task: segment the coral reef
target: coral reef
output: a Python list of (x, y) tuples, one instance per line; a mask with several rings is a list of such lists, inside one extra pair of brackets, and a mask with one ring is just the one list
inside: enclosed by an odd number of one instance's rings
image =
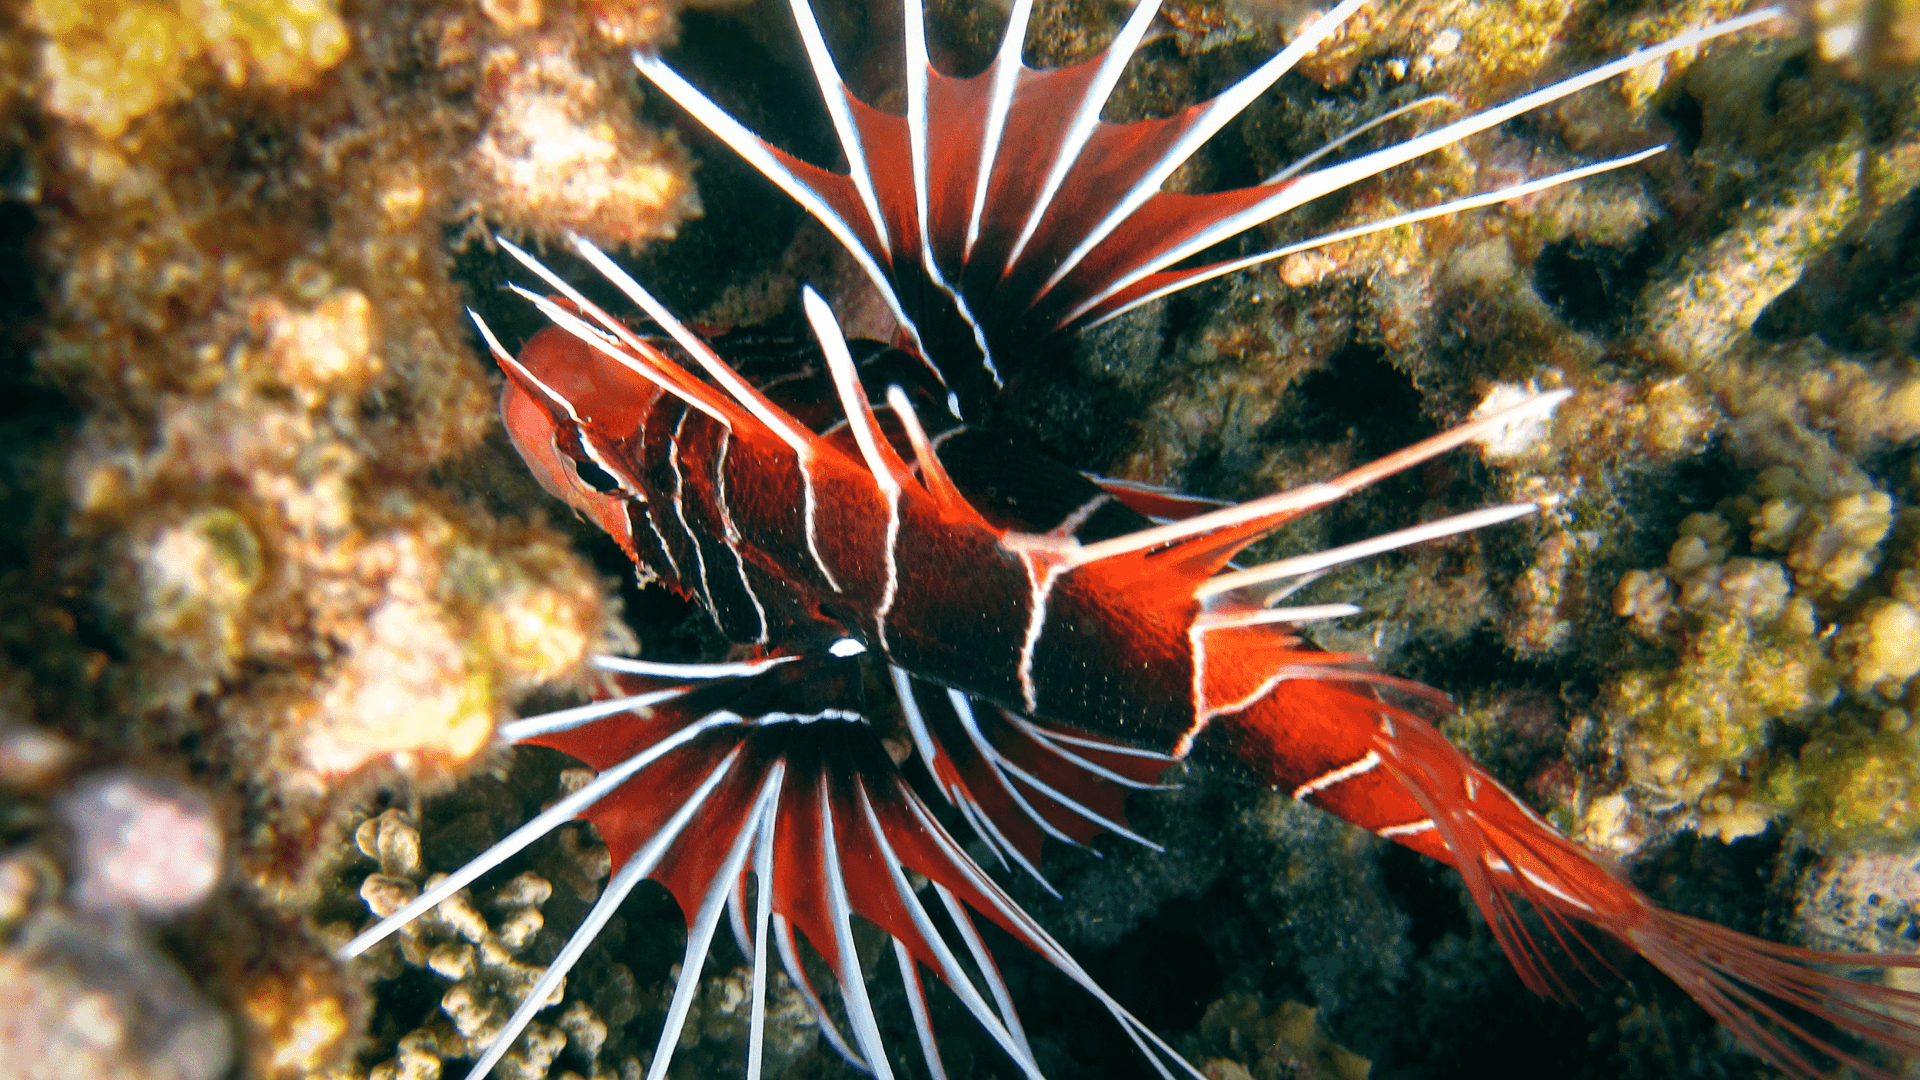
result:
[[(607, 851), (584, 825), (566, 827), (484, 881), (482, 889), (462, 891), (370, 952), (359, 964), (374, 978), (405, 990), (374, 1026), (378, 1044), (370, 1068), (336, 1071), (335, 1077), (390, 1080), (434, 1074), (446, 1059), (472, 1059), (484, 1050), (592, 903), (611, 868)], [(668, 997), (639, 983), (627, 963), (639, 958), (664, 965), (678, 953), (677, 908), (662, 896), (650, 896), (646, 911), (630, 910), (628, 918), (648, 930), (610, 929), (554, 993), (552, 1004), (501, 1063), (498, 1075), (525, 1078), (571, 1075), (590, 1080), (638, 1076), (650, 1061)], [(363, 911), (383, 916), (409, 901), (440, 872), (453, 868), (592, 775), (552, 753), (527, 754), (507, 773), (475, 782), (427, 806), (425, 818), (438, 824), (423, 834), (406, 812), (391, 808), (360, 822), (353, 835), (360, 858), (340, 869), (342, 886), (356, 881)], [(676, 1057), (675, 1076), (723, 1073), (743, 1056), (747, 1034), (748, 973), (717, 959), (709, 964), (715, 972), (694, 1005)], [(766, 1074), (778, 1077), (823, 1052), (807, 1005), (782, 973), (769, 983)], [(335, 940), (344, 941), (361, 920), (345, 904), (336, 909), (349, 920), (328, 928)]]
[[(351, 1063), (366, 1029), (365, 973), (344, 971), (313, 932), (305, 910), (324, 901), (344, 814), (377, 785), (444, 786), (479, 755), (520, 696), (573, 674), (589, 649), (627, 640), (606, 582), (551, 525), (497, 447), (490, 370), (469, 346), (450, 238), (486, 221), (539, 241), (575, 228), (621, 243), (668, 235), (697, 205), (684, 152), (612, 89), (628, 48), (670, 36), (674, 7), (658, 2), (354, 4), (323, 0), (34, 0), (0, 9), (9, 330), (3, 695), (8, 1043), (0, 1056), (35, 1075), (304, 1077)], [(551, 167), (579, 181), (556, 202)]]
[[(1671, 807), (1696, 809), (1706, 831), (1731, 836), (1757, 833), (1778, 813), (1817, 841), (1901, 840), (1915, 835), (1914, 793), (1907, 788), (1919, 762), (1909, 729), (1906, 683), (1920, 668), (1920, 625), (1902, 552), (1879, 574), (1885, 543), (1893, 525), (1892, 498), (1880, 490), (1825, 496), (1787, 465), (1761, 472), (1751, 490), (1724, 503), (1722, 513), (1694, 513), (1682, 521), (1664, 573), (1634, 570), (1622, 576), (1614, 608), (1643, 634), (1679, 653), (1676, 666), (1626, 672), (1613, 687), (1608, 713), (1628, 746), (1627, 771), (1633, 783)], [(1780, 558), (1727, 557), (1735, 541), (1756, 554)], [(1748, 524), (1747, 536), (1737, 536), (1728, 517)]]
[[(488, 229), (543, 243), (573, 229), (633, 255), (678, 309), (729, 324), (787, 311), (799, 280), (855, 281), (816, 229), (632, 85), (625, 52), (682, 37), (674, 60), (802, 156), (831, 165), (833, 147), (781, 6), (703, 4), (683, 21), (666, 1), (26, 0), (0, 7), (0, 384), (0, 596), (0, 1059), (27, 1076), (432, 1078), (475, 1052), (597, 893), (607, 859), (584, 826), (565, 828), (349, 969), (329, 949), (579, 781), (552, 755), (488, 753), (492, 725), (537, 687), (577, 692), (580, 657), (628, 635), (606, 576), (629, 573), (554, 511), (495, 434), (489, 374), (459, 316), (464, 301), (513, 334), (529, 321), (495, 298)], [(1448, 731), (1559, 823), (1618, 859), (1665, 903), (1746, 929), (1847, 947), (1912, 949), (1920, 735), (1920, 366), (1920, 95), (1913, 80), (1913, 4), (1813, 3), (1782, 27), (1679, 56), (1315, 205), (1245, 241), (1251, 251), (1665, 141), (1647, 165), (1494, 209), (1300, 254), (1120, 321), (1029, 382), (1007, 412), (1073, 465), (1239, 498), (1328, 474), (1531, 386), (1575, 389), (1550, 431), (1445, 461), (1304, 522), (1271, 546), (1302, 550), (1505, 498), (1539, 502), (1539, 520), (1392, 556), (1314, 586), (1367, 609), (1319, 638), (1458, 695)], [(1507, 1062), (1570, 1076), (1755, 1074), (1678, 991), (1644, 978), (1600, 985), (1574, 1011), (1528, 997), (1444, 871), (1200, 762), (1134, 815), (1173, 857), (1114, 844), (1048, 861), (1063, 902), (1013, 886), (1105, 985), (1217, 1076), (1447, 1076)], [(1359, 151), (1743, 6), (1726, 0), (1625, 4), (1588, 0), (1381, 0), (1172, 180), (1191, 188), (1255, 182), (1393, 107), (1426, 102), (1353, 145)], [(542, 1015), (502, 1075), (627, 1077), (649, 1062), (685, 924), (663, 891), (640, 892)], [(1217, 91), (1271, 52), (1317, 5), (1170, 3), (1166, 30), (1129, 69), (1110, 116), (1155, 116)], [(1100, 1015), (1028, 956), (1005, 964), (1049, 1076), (1114, 1076), (1137, 1065)], [(731, 1072), (745, 1036), (739, 958), (717, 946), (674, 1075)], [(891, 27), (832, 9), (822, 19), (858, 91), (897, 107)], [(845, 1075), (790, 985), (774, 987), (769, 1075)], [(1109, 37), (1119, 8), (1080, 0), (1039, 6), (1030, 62), (1079, 58)], [(933, 5), (937, 63), (984, 63), (1002, 17), (989, 6)], [(952, 1002), (934, 1003), (955, 1075), (993, 1075), (1001, 1061)], [(655, 596), (625, 594), (652, 656), (702, 640)], [(914, 1056), (897, 993), (875, 983), (891, 1044)]]
[(234, 1040), (228, 1018), (205, 999), (180, 969), (124, 924), (77, 923), (51, 913), (34, 920), (0, 958), (0, 1005), (5, 1011), (0, 1046), (7, 1054), (10, 1075), (39, 1080), (91, 1077), (152, 1078), (156, 1080), (213, 1080), (226, 1072), (233, 1060)]

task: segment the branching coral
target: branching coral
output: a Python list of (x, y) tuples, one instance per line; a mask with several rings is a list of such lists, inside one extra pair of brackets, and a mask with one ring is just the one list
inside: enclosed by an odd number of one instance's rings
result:
[[(417, 988), (421, 974), (431, 974), (433, 991), (408, 995), (431, 1002), (424, 1016), (407, 1016), (402, 1005), (387, 1018), (370, 1071), (334, 1073), (339, 1077), (387, 1080), (433, 1075), (443, 1060), (473, 1059), (482, 1052), (534, 984), (610, 871), (609, 854), (582, 827), (570, 828), (533, 850), (532, 866), (483, 889), (458, 893), (369, 953), (365, 963), (387, 982)], [(614, 958), (618, 932), (596, 947), (553, 993), (550, 1004), (500, 1066), (501, 1075), (529, 1078), (570, 1075), (600, 1080), (637, 1075), (653, 1049), (652, 1039), (665, 1012), (672, 974), (664, 969), (644, 972), (643, 981)], [(518, 823), (494, 801), (490, 809), (451, 815), (425, 837), (401, 811), (389, 810), (363, 821), (355, 831), (356, 847), (378, 870), (358, 878), (358, 896), (374, 917), (391, 913), (432, 883), (436, 851), (487, 844), (501, 830)], [(694, 1074), (737, 1059), (747, 1039), (748, 973), (721, 968), (693, 1002), (676, 1067)], [(767, 1073), (776, 1077), (817, 1048), (813, 1015), (783, 974), (768, 984)], [(668, 919), (634, 926), (638, 934), (675, 936)], [(584, 783), (591, 774), (577, 769), (560, 773), (561, 786)], [(648, 944), (643, 953), (664, 959), (668, 950)]]
[[(1734, 837), (1762, 830), (1775, 812), (1822, 840), (1908, 835), (1920, 826), (1920, 795), (1910, 785), (1920, 760), (1904, 707), (1908, 680), (1920, 669), (1920, 627), (1906, 570), (1881, 565), (1892, 520), (1890, 496), (1875, 490), (1823, 494), (1789, 466), (1765, 470), (1746, 493), (1724, 503), (1719, 514), (1697, 513), (1682, 521), (1664, 572), (1632, 571), (1622, 577), (1614, 595), (1616, 611), (1644, 635), (1677, 648), (1677, 665), (1626, 672), (1612, 688), (1607, 712), (1625, 746), (1629, 777), (1667, 806), (1698, 808), (1707, 830)], [(1780, 558), (1727, 557), (1734, 546)], [(1843, 707), (1827, 712), (1845, 691)]]
[[(519, 959), (545, 928), (540, 908), (552, 896), (553, 886), (539, 875), (527, 871), (494, 888), (480, 906), (463, 891), (404, 929), (398, 938), (369, 961), (396, 974), (402, 962), (429, 970), (450, 986), (440, 999), (440, 1017), (400, 1039), (396, 1058), (370, 1071), (370, 1080), (391, 1080), (419, 1074), (416, 1060), (479, 1056), (541, 975), (544, 967)], [(364, 879), (359, 891), (376, 918), (389, 914), (417, 896), (424, 876), (418, 832), (395, 810), (362, 823), (355, 838), (364, 854), (379, 861), (381, 871)], [(597, 1060), (607, 1027), (583, 1001), (576, 1000), (556, 1025), (533, 1024), (501, 1067), (503, 1077), (542, 1078), (571, 1037), (576, 1053), (594, 1066), (593, 1076), (612, 1075)], [(552, 996), (555, 1005), (565, 996), (564, 984)], [(496, 915), (491, 921), (481, 913), (482, 906)]]

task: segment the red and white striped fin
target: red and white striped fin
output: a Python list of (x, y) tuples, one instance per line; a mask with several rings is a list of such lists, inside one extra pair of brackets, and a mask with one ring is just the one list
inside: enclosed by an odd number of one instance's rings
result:
[(1421, 222), (1511, 201), (1606, 172), (1629, 167), (1667, 150), (1665, 143), (1638, 152), (1410, 212), (1321, 235), (1258, 254), (1192, 268), (1155, 272), (1082, 302), (1066, 316), (1068, 322), (1087, 328), (1097, 326), (1143, 305), (1185, 289), (1271, 261), (1345, 241)]
[(1063, 308), (1062, 325), (1089, 322), (1146, 279), (1221, 242), (1333, 192), (1450, 145), (1513, 118), (1671, 54), (1786, 16), (1783, 8), (1772, 7), (1690, 31), (1416, 137), (1345, 162), (1295, 176), (1281, 184), (1199, 196), (1159, 193), (1128, 220), (1129, 229), (1102, 245), (1097, 260), (1107, 273), (1086, 275), (1086, 284), (1071, 293)]
[[(1345, 0), (1313, 21), (1277, 54), (1220, 95), (1183, 113), (1175, 127), (1178, 136), (1136, 177), (1115, 206), (1094, 226), (1085, 230), (1078, 244), (1069, 251), (1040, 288), (1042, 296), (1072, 273), (1095, 249), (1159, 192), (1163, 183), (1215, 134), (1335, 32), (1369, 0)], [(1089, 126), (1099, 118), (1097, 107), (1091, 117), (1082, 118)], [(1107, 51), (1115, 53), (1122, 39), (1117, 38)], [(1129, 54), (1137, 44), (1137, 39), (1126, 44)]]
[[(1920, 969), (1920, 956), (1823, 952), (1776, 944), (1667, 911), (1602, 865), (1444, 739), (1413, 700), (1392, 701), (1399, 687), (1363, 671), (1344, 682), (1303, 671), (1285, 695), (1270, 695), (1259, 706), (1218, 719), (1255, 771), (1291, 794), (1455, 867), (1504, 951), (1529, 989), (1546, 996), (1570, 997), (1568, 985), (1536, 932), (1543, 926), (1564, 960), (1590, 975), (1581, 955), (1609, 964), (1578, 928), (1583, 923), (1616, 937), (1662, 970), (1755, 1053), (1784, 1073), (1812, 1080), (1841, 1065), (1878, 1080), (1897, 1076), (1833, 1041), (1824, 1024), (1910, 1057), (1920, 1057), (1920, 993), (1864, 982), (1822, 969)], [(1537, 925), (1524, 918), (1529, 907), (1539, 918)]]
[[(849, 178), (806, 164), (761, 140), (655, 56), (637, 52), (632, 59), (640, 73), (809, 212), (834, 236), (873, 282), (900, 326), (912, 337), (922, 358), (928, 353), (919, 340), (916, 324), (902, 305), (887, 268), (879, 260), (888, 260), (888, 248), (873, 225), (861, 193)], [(940, 370), (929, 361), (929, 367), (938, 378)], [(833, 85), (841, 86), (836, 74)]]
[[(502, 729), (510, 740), (560, 749), (599, 770), (598, 776), (347, 944), (341, 957), (357, 956), (564, 822), (580, 816), (594, 823), (616, 867), (603, 893), (468, 1075), (476, 1080), (493, 1069), (640, 880), (657, 879), (677, 898), (689, 921), (687, 945), (648, 1076), (666, 1076), (722, 915), (732, 907), (736, 934), (753, 963), (753, 1035), (749, 1042), (747, 1076), (761, 1075), (769, 940), (822, 1023), (823, 1036), (853, 1063), (882, 1077), (893, 1075), (852, 935), (855, 914), (891, 935), (930, 1070), (942, 1071), (920, 980), (924, 970), (944, 981), (1025, 1077), (1041, 1077), (1008, 991), (970, 919), (983, 914), (1095, 994), (1164, 1075), (1200, 1076), (1107, 997), (1025, 913), (978, 869), (922, 804), (858, 710), (834, 702), (858, 699), (860, 650), (830, 650), (819, 656), (779, 655), (719, 664), (668, 664), (611, 657), (595, 658), (616, 687), (603, 701), (524, 719)], [(1048, 754), (1075, 772), (1100, 759), (1090, 776), (1120, 792), (1165, 763), (1145, 757), (1127, 759), (1076, 735), (1031, 735), (1010, 723), (987, 752), (1046, 784), (1031, 759)], [(847, 1021), (844, 1034), (834, 1025), (797, 956), (802, 936), (834, 971)], [(931, 879), (953, 925), (943, 932), (925, 908), (908, 872)]]
[[(1019, 47), (1031, 6), (1015, 4), (1001, 48), (985, 72), (965, 79), (944, 75), (929, 66), (921, 6), (909, 1), (905, 12), (907, 116), (884, 114), (850, 97), (804, 0), (792, 0), (795, 20), (852, 173), (843, 176), (797, 161), (754, 135), (653, 55), (635, 56), (641, 73), (823, 222), (875, 281), (923, 359), (946, 366), (945, 376), (962, 396), (998, 389), (1019, 352), (1052, 333), (1095, 323), (1170, 292), (1283, 255), (1434, 217), (1488, 206), (1642, 160), (1658, 148), (1456, 200), (1242, 259), (1178, 270), (1173, 267), (1216, 244), (1307, 203), (1664, 56), (1783, 16), (1773, 7), (1692, 31), (1372, 153), (1324, 167), (1316, 153), (1261, 185), (1201, 195), (1166, 193), (1160, 187), (1195, 151), (1363, 6), (1366, 0), (1344, 0), (1295, 36), (1282, 51), (1217, 97), (1161, 119), (1111, 125), (1098, 119), (1121, 70), (1154, 19), (1156, 0), (1141, 0), (1107, 49), (1080, 63), (1042, 72), (1024, 67)], [(1365, 126), (1330, 143), (1324, 153), (1369, 129)]]
[[(1301, 515), (1327, 505), (1394, 474), (1511, 425), (1549, 414), (1571, 391), (1554, 391), (1534, 396), (1498, 412), (1466, 422), (1334, 478), (1093, 543), (1062, 546), (1051, 538), (1008, 537), (1008, 545), (1015, 548), (1041, 538), (1066, 571), (1121, 558), (1139, 559), (1148, 552), (1156, 553), (1153, 567), (1141, 563), (1137, 573), (1172, 589), (1180, 579), (1190, 595), (1205, 600), (1265, 581), (1308, 575), (1351, 559), (1534, 512), (1533, 504), (1513, 504), (1436, 522), (1341, 549), (1212, 578), (1248, 543)], [(1224, 605), (1215, 602), (1208, 610), (1219, 612)], [(1185, 567), (1180, 574), (1172, 573), (1174, 563)]]
[(1010, 859), (1045, 887), (1047, 883), (1037, 867), (1046, 838), (1077, 847), (1105, 831), (1158, 851), (1160, 846), (1127, 826), (1123, 804), (1129, 791), (1164, 789), (1157, 779), (1173, 758), (1031, 720), (960, 692), (921, 681), (896, 666), (888, 670), (916, 749), (938, 789), (1003, 862)]

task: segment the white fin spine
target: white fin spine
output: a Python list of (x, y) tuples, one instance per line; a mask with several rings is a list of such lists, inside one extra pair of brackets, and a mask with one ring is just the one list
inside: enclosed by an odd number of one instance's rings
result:
[(664, 1080), (689, 1012), (722, 910), (746, 863), (759, 830), (764, 828), (768, 811), (776, 805), (785, 771), (784, 762), (775, 762), (769, 769), (750, 811), (737, 832), (729, 850), (691, 922), (681, 969), (646, 1080)]
[(1103, 52), (1098, 73), (1077, 107), (1072, 121), (1063, 137), (1045, 182), (1028, 211), (1026, 221), (1009, 251), (1001, 273), (1003, 277), (1012, 273), (1052, 203), (1061, 186), (1099, 122), (1100, 114), (1125, 68), (1157, 13), (1159, 0), (1140, 0), (1126, 22)]
[[(594, 346), (630, 369), (726, 424), (724, 404), (710, 388), (691, 378), (677, 365), (525, 250), (503, 237), (496, 236), (495, 241), (515, 259), (598, 323), (607, 338), (581, 333), (586, 323), (548, 300), (518, 286), (510, 286), (512, 291), (536, 304), (544, 314), (584, 342)], [(632, 350), (632, 355), (625, 355), (609, 347), (614, 340)], [(568, 316), (566, 320), (554, 318), (553, 311), (559, 311)]]
[(1195, 597), (1203, 601), (1224, 593), (1312, 573), (1389, 551), (1510, 521), (1536, 513), (1539, 507), (1531, 502), (1493, 507), (1453, 516), (1335, 548), (1231, 572), (1208, 579), (1196, 589)]
[[(1273, 250), (1200, 268), (1177, 280), (1151, 290), (1087, 322), (1087, 328), (1095, 327), (1155, 300), (1208, 281), (1298, 253), (1440, 217), (1444, 217), (1510, 201), (1602, 173), (1629, 167), (1667, 150), (1666, 143), (1645, 150), (1536, 179), (1314, 237)], [(1086, 315), (1121, 291), (1111, 287), (1077, 306), (1060, 321), (1063, 327)]]
[(704, 664), (663, 663), (624, 657), (597, 655), (590, 659), (590, 664), (599, 670), (659, 678), (693, 680), (724, 679), (757, 675), (776, 666), (802, 659), (799, 655), (788, 654), (768, 657), (761, 660)]
[(1343, 0), (1334, 9), (1321, 16), (1260, 67), (1200, 107), (1201, 115), (1135, 184), (1126, 197), (1069, 252), (1042, 285), (1039, 295), (1044, 295), (1068, 275), (1096, 247), (1158, 191), (1169, 176), (1229, 122), (1336, 31), (1369, 0)]
[(1024, 69), (1021, 54), (1033, 0), (1014, 0), (1005, 33), (992, 68), (988, 111), (962, 254), (962, 263), (969, 261), (977, 240), (1007, 118), (1020, 72)]
[[(853, 937), (852, 912), (838, 855), (839, 844), (828, 780), (823, 774), (817, 785), (817, 802), (822, 864), (824, 868), (823, 890), (832, 931), (835, 957), (834, 972), (840, 983), (842, 1000), (854, 1038), (876, 1080), (892, 1080), (892, 1073), (867, 991), (857, 946)], [(862, 783), (855, 777), (853, 786), (865, 797)]]
[(1392, 109), (1353, 128), (1280, 170), (1262, 182), (1265, 186), (1283, 182), (1359, 137), (1402, 116), (1437, 103), (1454, 104), (1453, 99), (1443, 92), (1425, 96)]
[(1784, 8), (1772, 7), (1689, 32), (1560, 81), (1542, 89), (1378, 151), (1295, 178), (1263, 201), (1218, 221), (1117, 279), (1108, 289), (1112, 294), (1227, 239), (1327, 194), (1454, 143), (1537, 108), (1665, 56), (1784, 16)]
[(816, 80), (843, 151), (849, 162), (851, 178), (858, 193), (884, 257), (891, 248), (889, 232), (874, 189), (863, 143), (849, 105), (851, 98), (832, 58), (808, 0), (791, 0), (790, 6)]
[[(732, 425), (725, 403), (710, 391), (696, 383), (689, 386), (678, 377), (684, 373), (650, 346), (641, 345), (634, 351), (651, 362), (642, 364), (632, 353), (618, 347), (620, 342), (596, 330), (587, 323), (545, 297), (516, 285), (509, 284), (508, 289), (531, 303), (552, 322), (582, 343), (642, 376), (685, 404), (730, 430)], [(570, 418), (579, 423), (578, 414), (569, 406)], [(513, 366), (517, 373), (528, 371), (516, 361)]]
[(575, 251), (640, 307), (692, 356), (699, 365), (744, 408), (803, 460), (809, 459), (814, 451), (812, 435), (723, 361), (705, 341), (696, 335), (653, 295), (589, 241), (576, 235), (568, 234)]
[(705, 778), (700, 786), (648, 842), (615, 871), (606, 888), (577, 929), (547, 967), (511, 1017), (467, 1075), (467, 1080), (482, 1080), (512, 1047), (537, 1012), (549, 1006), (549, 998), (612, 917), (618, 906), (653, 869), (669, 847), (695, 815), (699, 807), (725, 777), (742, 753), (738, 746)]
[(1062, 831), (1034, 808), (1022, 792), (1009, 780), (1010, 764), (985, 737), (972, 710), (968, 697), (960, 691), (949, 689), (950, 702), (969, 740), (986, 763), (990, 772), (1003, 791), (1025, 815), (1030, 820), (1047, 835), (1072, 847), (1085, 847)]
[(752, 935), (752, 976), (748, 1060), (745, 1080), (760, 1080), (765, 1044), (767, 974), (767, 946), (770, 930), (775, 835), (779, 816), (776, 802), (768, 808), (758, 831), (754, 862), (756, 883), (754, 931)]
[[(860, 788), (860, 809), (870, 829), (894, 887), (918, 934), (934, 954), (934, 960), (942, 977), (976, 1018), (1033, 1080), (1041, 1080), (1040, 1073), (1024, 1040), (1015, 1040), (998, 1017), (990, 1009), (927, 914), (907, 876), (905, 867), (886, 838), (884, 830), (867, 792)], [(908, 799), (917, 798), (903, 785), (896, 792), (897, 796)]]
[(1285, 608), (1260, 608), (1249, 611), (1242, 610), (1203, 614), (1194, 620), (1194, 629), (1203, 632), (1243, 628), (1257, 625), (1292, 624), (1348, 617), (1362, 613), (1362, 609), (1350, 603), (1331, 603), (1327, 604)]
[(667, 688), (644, 693), (607, 699), (553, 712), (526, 717), (500, 725), (496, 731), (496, 740), (508, 744), (517, 744), (535, 736), (569, 730), (620, 713), (645, 708), (683, 696), (692, 689), (684, 686)]
[(1558, 390), (1533, 396), (1506, 409), (1458, 425), (1328, 481), (1311, 484), (1197, 516), (1068, 550), (1064, 557), (1070, 566), (1080, 566), (1107, 558), (1158, 547), (1223, 529), (1273, 517), (1276, 525), (1306, 511), (1334, 502), (1375, 482), (1517, 422), (1547, 414), (1573, 393), (1568, 390)]
[(897, 498), (903, 489), (903, 479), (911, 479), (906, 466), (882, 435), (837, 320), (824, 300), (809, 285), (802, 289), (803, 308), (821, 346), (829, 373), (861, 455), (876, 483), (890, 498)]
[(985, 527), (986, 523), (958, 489), (940, 461), (936, 450), (929, 440), (910, 399), (898, 385), (888, 387), (886, 398), (889, 406), (902, 425), (914, 454), (922, 485), (945, 512), (961, 516), (970, 522)]
[[(636, 51), (632, 58), (638, 71), (677, 104), (695, 116), (700, 123), (794, 199), (830, 232), (876, 287), (899, 324), (907, 330), (924, 357), (915, 326), (902, 307), (890, 277), (852, 226), (825, 198), (777, 157), (770, 147), (657, 57)], [(938, 378), (938, 369), (928, 364)]]
[[(1038, 746), (1067, 763), (1109, 782), (1134, 790), (1177, 790), (1180, 785), (1160, 784), (1137, 780), (1106, 768), (1066, 749), (1064, 745), (1054, 740), (1058, 735), (1002, 707), (1000, 712), (1005, 720)], [(1091, 740), (1079, 740), (1080, 744), (1087, 745)]]
[(674, 733), (617, 766), (604, 771), (592, 781), (562, 799), (423, 892), (412, 901), (355, 937), (337, 953), (342, 960), (355, 957), (459, 891), (483, 874), (577, 815), (665, 755), (713, 728), (734, 721), (730, 714), (714, 714)]
[(841, 1058), (860, 1071), (868, 1073), (872, 1072), (861, 1055), (839, 1030), (805, 972), (791, 925), (783, 916), (776, 914), (772, 917), (773, 933), (783, 965), (790, 981), (815, 1019), (817, 1027), (830, 1046)]

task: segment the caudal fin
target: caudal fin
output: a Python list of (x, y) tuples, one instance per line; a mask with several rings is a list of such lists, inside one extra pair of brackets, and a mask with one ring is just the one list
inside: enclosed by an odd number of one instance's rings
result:
[(1836, 974), (1827, 968), (1920, 969), (1920, 956), (1815, 951), (1761, 940), (1705, 921), (1650, 907), (1643, 922), (1621, 935), (1625, 941), (1677, 983), (1752, 1050), (1781, 1071), (1807, 1078), (1824, 1075), (1837, 1063), (1876, 1080), (1892, 1080), (1900, 1074), (1872, 1064), (1834, 1042), (1822, 1029), (1830, 1027), (1912, 1059), (1920, 1060), (1920, 994)]
[(1661, 909), (1549, 825), (1419, 719), (1400, 713), (1379, 727), (1373, 743), (1388, 773), (1408, 791), (1429, 816), (1434, 828), (1392, 838), (1437, 855), (1458, 867), (1494, 933), (1531, 989), (1560, 997), (1566, 987), (1522, 920), (1519, 899), (1531, 906), (1577, 968), (1583, 955), (1598, 957), (1580, 938), (1574, 922), (1584, 922), (1617, 937), (1666, 974), (1754, 1052), (1778, 1070), (1811, 1080), (1843, 1064), (1868, 1077), (1892, 1080), (1898, 1074), (1875, 1065), (1847, 1045), (1853, 1038), (1920, 1061), (1920, 994), (1838, 973), (1835, 969), (1920, 969), (1920, 955), (1826, 952), (1779, 944)]

